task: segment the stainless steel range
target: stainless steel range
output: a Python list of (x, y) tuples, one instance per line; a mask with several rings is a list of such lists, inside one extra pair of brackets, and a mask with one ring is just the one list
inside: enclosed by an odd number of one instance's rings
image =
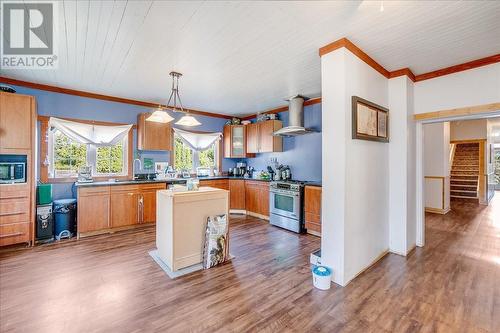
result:
[(286, 181), (282, 182), (278, 181), (270, 182), (270, 224), (280, 227), (299, 233), (304, 232), (303, 205), (304, 183), (293, 181)]

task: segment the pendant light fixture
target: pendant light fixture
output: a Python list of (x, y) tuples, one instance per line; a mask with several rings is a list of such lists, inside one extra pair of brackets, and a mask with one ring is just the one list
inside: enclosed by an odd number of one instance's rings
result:
[(168, 123), (175, 119), (169, 115), (161, 105), (157, 106), (159, 107), (145, 120), (148, 121), (162, 123)]
[[(172, 71), (168, 74), (172, 77), (172, 87), (170, 96), (166, 108), (175, 112), (181, 112), (185, 114), (174, 124), (188, 127), (198, 126), (202, 124), (194, 117), (189, 114), (189, 111), (184, 110), (179, 94), (178, 86), (179, 82), (179, 78), (183, 75), (180, 73)], [(159, 114), (154, 118), (153, 117), (158, 110), (157, 110), (146, 120), (157, 121), (153, 119), (160, 119), (167, 118), (163, 115)], [(167, 122), (174, 119), (164, 111), (158, 111), (167, 115), (171, 119)], [(179, 103), (179, 108), (177, 105), (177, 100)], [(169, 104), (173, 101), (173, 105)], [(164, 122), (163, 120), (159, 122)]]

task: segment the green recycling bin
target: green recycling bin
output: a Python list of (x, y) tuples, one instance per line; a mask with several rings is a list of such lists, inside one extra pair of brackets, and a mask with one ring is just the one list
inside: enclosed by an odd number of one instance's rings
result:
[(39, 184), (37, 187), (37, 203), (38, 205), (42, 205), (51, 204), (52, 202), (52, 184)]

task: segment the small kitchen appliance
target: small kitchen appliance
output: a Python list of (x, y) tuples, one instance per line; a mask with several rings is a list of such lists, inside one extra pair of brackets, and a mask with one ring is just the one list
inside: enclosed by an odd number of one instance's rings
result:
[(245, 162), (238, 162), (233, 170), (233, 175), (237, 177), (242, 177), (244, 176), (246, 172), (246, 168), (247, 166)]
[(0, 184), (22, 183), (26, 183), (26, 171), (27, 155), (12, 155), (2, 154), (0, 157)]
[(93, 182), (92, 173), (92, 166), (88, 165), (84, 165), (86, 166), (81, 166), (78, 171), (78, 182), (81, 183), (86, 183)]
[(296, 181), (274, 181), (270, 183), (269, 196), (270, 194), (270, 224), (298, 233), (304, 232), (303, 203), (304, 183)]
[(196, 170), (197, 177), (206, 177), (210, 176), (210, 174), (211, 168), (207, 167), (197, 167)]

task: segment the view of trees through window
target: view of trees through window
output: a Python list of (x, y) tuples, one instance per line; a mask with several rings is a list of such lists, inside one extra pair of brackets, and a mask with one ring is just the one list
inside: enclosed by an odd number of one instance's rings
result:
[(75, 141), (71, 139), (59, 131), (56, 131), (53, 135), (53, 154), (52, 159), (53, 177), (73, 177), (77, 176), (79, 167), (89, 165), (93, 166), (94, 173), (110, 175), (115, 174), (125, 174), (126, 172), (124, 163), (125, 159), (125, 148), (123, 142), (112, 146), (107, 146), (94, 148)]
[(193, 160), (192, 151), (189, 147), (185, 145), (179, 137), (175, 136), (175, 142), (174, 140), (175, 149), (175, 158), (174, 165), (177, 170), (193, 170)]
[(65, 135), (58, 131), (54, 132), (54, 153), (53, 157), (54, 171), (56, 177), (71, 177), (77, 175), (79, 167), (86, 165), (87, 145), (79, 143), (72, 140)]
[(123, 149), (123, 145), (124, 144), (120, 143), (113, 146), (99, 147), (97, 149), (97, 173), (102, 174), (116, 174), (123, 173), (124, 166)]
[[(195, 166), (210, 167), (216, 167), (216, 144), (214, 144), (208, 149), (197, 154), (194, 154), (191, 148), (183, 143), (181, 139), (177, 136), (175, 136), (174, 147), (175, 151), (175, 155), (174, 166), (177, 170), (181, 170), (194, 171)], [(196, 156), (198, 158), (196, 161)]]

